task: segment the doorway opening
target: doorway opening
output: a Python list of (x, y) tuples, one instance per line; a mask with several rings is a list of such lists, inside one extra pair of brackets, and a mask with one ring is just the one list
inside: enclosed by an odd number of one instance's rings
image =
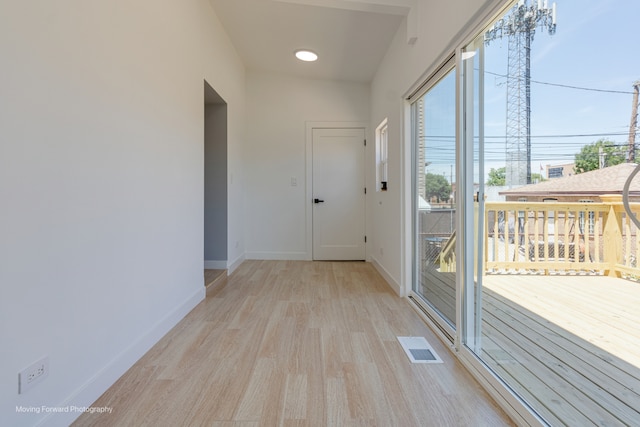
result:
[(204, 85), (204, 263), (205, 273), (217, 275), (216, 269), (223, 271), (227, 270), (228, 250), (227, 225), (228, 219), (227, 174), (227, 103), (205, 80)]

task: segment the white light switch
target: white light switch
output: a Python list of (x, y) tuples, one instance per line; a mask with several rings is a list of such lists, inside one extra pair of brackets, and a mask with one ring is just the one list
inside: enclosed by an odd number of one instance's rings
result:
[(289, 184), (293, 187), (297, 186), (297, 178), (295, 177), (291, 177), (290, 182), (292, 184)]

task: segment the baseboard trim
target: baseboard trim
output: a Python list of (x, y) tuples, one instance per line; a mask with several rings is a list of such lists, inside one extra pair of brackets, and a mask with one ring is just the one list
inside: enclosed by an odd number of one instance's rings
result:
[(207, 269), (221, 269), (219, 270), (227, 269), (227, 261), (209, 260), (204, 260), (204, 268)]
[(372, 257), (371, 263), (378, 272), (381, 275), (396, 294), (401, 297), (404, 297), (401, 286), (392, 276), (376, 259)]
[(257, 252), (246, 252), (246, 258), (252, 260), (282, 260), (303, 261), (307, 261), (311, 259), (305, 250), (305, 252), (263, 252), (255, 251)]
[(232, 262), (227, 262), (227, 266), (225, 267), (227, 270), (227, 275), (231, 275), (245, 260), (245, 256), (246, 255), (242, 254)]
[[(135, 342), (125, 349), (68, 397), (56, 406), (61, 407), (89, 407), (131, 367), (198, 304), (205, 298), (205, 288), (201, 286), (180, 304), (176, 306), (174, 310), (160, 320), (146, 333)], [(82, 413), (64, 412), (51, 413), (44, 417), (37, 425), (42, 426), (68, 426), (79, 417)]]

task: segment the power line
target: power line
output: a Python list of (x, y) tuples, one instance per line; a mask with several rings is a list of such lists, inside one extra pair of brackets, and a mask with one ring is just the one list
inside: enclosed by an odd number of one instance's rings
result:
[(560, 84), (532, 80), (530, 81), (534, 83), (546, 85), (566, 88), (580, 90), (608, 93), (623, 94), (633, 94), (633, 92), (621, 91), (590, 88), (576, 86)]
[[(531, 135), (531, 138), (564, 138), (587, 137), (597, 137), (620, 136), (624, 136), (628, 135), (628, 132), (613, 132), (609, 133), (603, 133), (581, 134), (560, 134), (538, 135)], [(440, 142), (453, 142), (456, 136), (446, 135), (427, 135), (420, 138), (421, 141)], [(506, 138), (505, 135), (491, 135), (489, 136), (485, 135), (484, 138), (487, 139), (500, 139), (504, 140)]]
[[(531, 79), (530, 82), (538, 84), (559, 87), (571, 89), (588, 91), (619, 94), (633, 95), (633, 92), (625, 91), (614, 90), (610, 90), (594, 88), (582, 87), (578, 86), (555, 83), (539, 81)], [(484, 70), (486, 74), (490, 74), (498, 77), (505, 78), (509, 78), (522, 80), (522, 78), (516, 76), (510, 77), (507, 75), (497, 73)]]

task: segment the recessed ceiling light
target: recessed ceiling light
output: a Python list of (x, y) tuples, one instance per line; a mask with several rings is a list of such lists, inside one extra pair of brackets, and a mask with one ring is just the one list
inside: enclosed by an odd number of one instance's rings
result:
[(295, 56), (300, 60), (308, 62), (312, 62), (317, 60), (319, 56), (315, 53), (309, 50), (298, 50), (295, 52)]

